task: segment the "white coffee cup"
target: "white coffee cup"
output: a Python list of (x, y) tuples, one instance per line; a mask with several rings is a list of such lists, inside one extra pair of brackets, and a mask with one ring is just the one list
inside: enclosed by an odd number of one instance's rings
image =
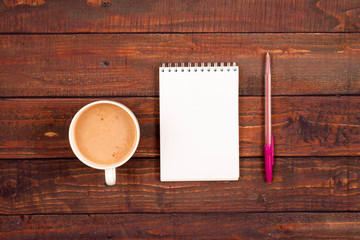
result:
[[(96, 169), (105, 170), (105, 180), (106, 184), (110, 186), (116, 184), (116, 168), (124, 164), (132, 157), (136, 150), (138, 146), (140, 138), (140, 128), (137, 119), (131, 110), (124, 105), (120, 103), (113, 101), (102, 100), (100, 101), (93, 102), (85, 106), (78, 111), (73, 118), (70, 125), (69, 130), (69, 140), (72, 150), (78, 159), (88, 166)], [(111, 104), (119, 107), (126, 111), (130, 115), (133, 120), (136, 127), (137, 137), (135, 146), (132, 151), (127, 158), (118, 163), (104, 167), (91, 162), (80, 152), (76, 143), (75, 136), (75, 126), (78, 119), (81, 114), (88, 108), (97, 104), (102, 104), (104, 103)]]

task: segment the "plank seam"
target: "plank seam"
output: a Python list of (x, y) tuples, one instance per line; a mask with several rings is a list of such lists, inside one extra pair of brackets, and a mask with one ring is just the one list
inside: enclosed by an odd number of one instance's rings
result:
[(179, 34), (183, 35), (196, 34), (353, 34), (360, 33), (359, 31), (337, 32), (311, 32), (313, 31), (305, 32), (296, 32), (298, 31), (290, 32), (234, 32), (228, 31), (230, 32), (61, 32), (63, 33), (57, 32), (1, 32), (0, 35), (81, 35), (79, 34), (87, 35), (91, 34), (98, 35), (106, 34), (107, 35), (125, 35), (146, 34)]
[[(47, 161), (52, 160), (50, 161), (63, 160), (67, 160), (72, 161), (78, 159), (74, 157), (59, 157), (39, 158), (34, 158), (28, 157), (26, 158), (0, 158), (0, 161)], [(331, 158), (335, 159), (340, 158), (360, 158), (360, 156), (356, 155), (349, 155), (343, 156), (345, 155), (340, 155), (326, 156), (328, 155), (320, 156), (285, 156), (279, 155), (281, 156), (275, 156), (275, 160), (277, 158), (286, 158), (293, 159), (302, 158), (300, 159), (309, 158), (316, 159)], [(151, 159), (160, 159), (160, 155), (156, 157), (135, 157), (131, 158), (132, 160)], [(240, 157), (240, 159), (246, 159), (263, 158), (263, 156), (248, 156), (244, 157)]]
[[(3, 99), (80, 99), (91, 98), (95, 99), (100, 98), (159, 98), (159, 95), (106, 95), (102, 96), (0, 96), (0, 100)], [(273, 94), (272, 97), (353, 97), (360, 96), (360, 94), (327, 94), (321, 95), (317, 94), (291, 95), (279, 95)], [(239, 95), (239, 97), (264, 97), (264, 95)]]
[(79, 215), (77, 216), (96, 215), (185, 215), (192, 214), (196, 215), (211, 214), (215, 214), (213, 215), (220, 214), (228, 215), (235, 214), (281, 214), (285, 213), (306, 214), (310, 213), (315, 214), (327, 214), (350, 213), (360, 213), (360, 211), (353, 210), (355, 211), (279, 211), (263, 212), (259, 211), (241, 212), (184, 212), (119, 212), (111, 213), (107, 212), (87, 213), (44, 213), (10, 214), (0, 214), (0, 217), (21, 216), (55, 216), (70, 215), (74, 216)]

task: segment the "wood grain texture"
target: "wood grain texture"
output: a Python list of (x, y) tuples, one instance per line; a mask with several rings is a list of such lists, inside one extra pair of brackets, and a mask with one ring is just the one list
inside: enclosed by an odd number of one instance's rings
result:
[(13, 7), (21, 5), (38, 6), (45, 4), (45, 0), (3, 0), (3, 1), (6, 6)]
[[(360, 0), (308, 0), (298, 1), (276, 0), (272, 1), (260, 0), (167, 0), (163, 1), (119, 0), (54, 1), (50, 0), (2, 0), (0, 6), (0, 239), (288, 239), (360, 239), (360, 80)], [(240, 68), (239, 124), (241, 165), (239, 181), (199, 182), (160, 182), (159, 143), (158, 67), (164, 62), (236, 62)], [(135, 112), (141, 126), (141, 141), (134, 158), (117, 170), (117, 185), (110, 187), (104, 185), (104, 172), (87, 167), (74, 157), (68, 142), (68, 127), (73, 116), (83, 105), (102, 98), (122, 102)], [(263, 83), (264, 53), (271, 52), (273, 80), (273, 127), (276, 146), (273, 184), (266, 184), (264, 177), (263, 144), (264, 134)]]
[(180, 212), (261, 212), (304, 211), (360, 211), (360, 157), (319, 158), (312, 157), (304, 158), (275, 158), (273, 183), (269, 184), (264, 181), (264, 158), (240, 158), (240, 181), (184, 182), (160, 182), (159, 170), (159, 159), (132, 159), (117, 170), (117, 182), (115, 186), (104, 186), (104, 171), (89, 168), (77, 159), (58, 160), (0, 160), (0, 214), (101, 213), (122, 213), (165, 212), (169, 213)]
[(0, 35), (0, 96), (16, 97), (37, 96), (158, 96), (158, 68), (164, 62), (236, 62), (240, 68), (239, 77), (240, 95), (264, 95), (264, 54), (269, 51), (272, 57), (272, 91), (274, 95), (315, 95), (360, 94), (360, 34), (169, 34), (139, 34), (105, 35)]
[(350, 32), (359, 31), (360, 27), (359, 14), (360, 3), (356, 0), (309, 0), (297, 1), (277, 0), (269, 2), (264, 0), (249, 1), (245, 0), (233, 0), (229, 1), (215, 0), (202, 0), (198, 1), (192, 0), (171, 0), (161, 1), (151, 0), (146, 2), (139, 0), (101, 1), (94, 5), (95, 0), (79, 1), (66, 0), (62, 1), (39, 1), (44, 4), (31, 4), (38, 7), (29, 7), (25, 5), (18, 5), (36, 1), (18, 1), (4, 0), (0, 4), (0, 32), (11, 33), (16, 32), (43, 33), (94, 32), (223, 32)]
[[(276, 156), (343, 156), (360, 154), (360, 114), (358, 110), (360, 106), (360, 97), (341, 97), (273, 97), (272, 116), (273, 130)], [(58, 99), (0, 99), (0, 158), (53, 158), (74, 157), (68, 142), (68, 129), (72, 118), (81, 107), (91, 102), (100, 99)], [(262, 156), (264, 143), (264, 101), (262, 97), (239, 97), (239, 134), (240, 156)], [(150, 157), (159, 156), (159, 98), (110, 98), (128, 106), (136, 115), (140, 124), (141, 136), (139, 146), (134, 156), (139, 157)]]
[(0, 216), (0, 238), (4, 240), (9, 239), (95, 239), (360, 239), (360, 213), (252, 213), (248, 214), (240, 213), (193, 214), (107, 214), (85, 215), (60, 215), (10, 216)]

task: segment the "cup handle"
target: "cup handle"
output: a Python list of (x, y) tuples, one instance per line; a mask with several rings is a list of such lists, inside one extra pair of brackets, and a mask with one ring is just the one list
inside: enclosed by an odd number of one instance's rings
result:
[(110, 186), (115, 185), (116, 181), (116, 170), (115, 168), (111, 168), (109, 169), (105, 169), (105, 179), (106, 185)]

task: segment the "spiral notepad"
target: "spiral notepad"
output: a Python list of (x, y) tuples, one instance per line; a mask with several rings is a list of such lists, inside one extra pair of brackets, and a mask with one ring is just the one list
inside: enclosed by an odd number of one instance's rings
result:
[(235, 63), (207, 64), (173, 64), (163, 65), (159, 68), (160, 94), (160, 173), (161, 181), (200, 181), (223, 180), (239, 180), (239, 141), (238, 118), (238, 68)]

